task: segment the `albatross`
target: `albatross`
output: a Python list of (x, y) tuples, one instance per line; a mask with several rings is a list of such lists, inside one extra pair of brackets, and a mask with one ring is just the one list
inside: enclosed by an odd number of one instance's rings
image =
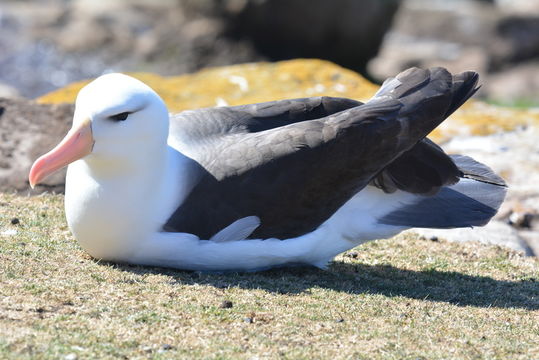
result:
[(390, 237), (408, 228), (453, 228), (485, 225), (496, 213), (505, 196), (505, 182), (487, 166), (463, 155), (448, 155), (426, 136), (477, 91), (478, 76), (474, 71), (452, 74), (443, 68), (420, 69), (412, 68), (386, 80), (376, 94), (366, 103), (344, 98), (318, 97), (285, 100), (238, 106), (199, 109), (170, 114), (161, 98), (147, 85), (126, 75), (116, 73), (101, 76), (84, 87), (77, 96), (72, 128), (57, 146), (34, 163), (28, 176), (32, 188), (50, 174), (67, 165), (65, 211), (69, 228), (82, 247), (95, 258), (118, 262), (201, 271), (256, 271), (273, 267), (303, 264), (323, 268), (338, 254), (370, 240)]

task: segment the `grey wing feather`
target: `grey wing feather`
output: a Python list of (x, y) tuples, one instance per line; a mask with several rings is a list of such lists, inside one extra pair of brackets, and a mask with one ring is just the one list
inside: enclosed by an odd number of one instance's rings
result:
[(473, 158), (467, 156), (461, 155), (450, 155), (451, 159), (458, 165), (458, 167), (462, 174), (461, 176), (465, 178), (469, 178), (478, 181), (486, 183), (490, 183), (496, 185), (503, 186), (507, 186), (504, 180), (487, 166), (474, 160)]
[(243, 134), (263, 131), (298, 122), (322, 118), (344, 110), (361, 105), (363, 103), (351, 99), (331, 97), (314, 97), (310, 98), (289, 99), (245, 105), (226, 107), (207, 108), (185, 111), (171, 116), (171, 135), (181, 141), (191, 144), (218, 136), (233, 134)]

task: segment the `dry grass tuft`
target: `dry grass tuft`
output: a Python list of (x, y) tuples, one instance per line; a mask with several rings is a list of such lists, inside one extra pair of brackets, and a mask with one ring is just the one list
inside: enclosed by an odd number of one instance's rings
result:
[(347, 358), (364, 359), (522, 359), (539, 358), (539, 261), (497, 247), (431, 241), (409, 236), (368, 243), (339, 257), (327, 272), (306, 268), (276, 270), (253, 274), (208, 274), (104, 263), (92, 259), (80, 249), (68, 231), (63, 217), (62, 196), (50, 195), (29, 198), (0, 194), (0, 358), (42, 359), (81, 358), (202, 358), (225, 359), (274, 358), (335, 359)]

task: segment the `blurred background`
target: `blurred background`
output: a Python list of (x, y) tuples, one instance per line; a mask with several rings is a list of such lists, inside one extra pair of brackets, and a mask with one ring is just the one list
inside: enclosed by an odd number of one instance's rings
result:
[(445, 66), (454, 71), (472, 69), (481, 72), (483, 87), (479, 95), (492, 102), (506, 105), (539, 106), (539, 0), (212, 0), (35, 0), (2, 0), (0, 4), (0, 96), (17, 96), (33, 98), (77, 80), (94, 77), (110, 71), (145, 71), (165, 75), (177, 75), (207, 67), (257, 61), (270, 61), (303, 57), (313, 57), (326, 59), (359, 72), (377, 83), (410, 66)]

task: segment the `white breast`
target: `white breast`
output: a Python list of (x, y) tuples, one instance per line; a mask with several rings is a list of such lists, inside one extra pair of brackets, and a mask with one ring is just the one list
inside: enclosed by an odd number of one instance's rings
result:
[(119, 178), (104, 179), (90, 170), (85, 160), (77, 161), (70, 165), (67, 172), (65, 205), (68, 224), (75, 237), (86, 251), (96, 258), (111, 260), (123, 258), (133, 251), (141, 241), (148, 239), (153, 233), (158, 232), (191, 189), (190, 161), (169, 147), (165, 162), (160, 167), (158, 161), (153, 162), (150, 168), (140, 172)]

